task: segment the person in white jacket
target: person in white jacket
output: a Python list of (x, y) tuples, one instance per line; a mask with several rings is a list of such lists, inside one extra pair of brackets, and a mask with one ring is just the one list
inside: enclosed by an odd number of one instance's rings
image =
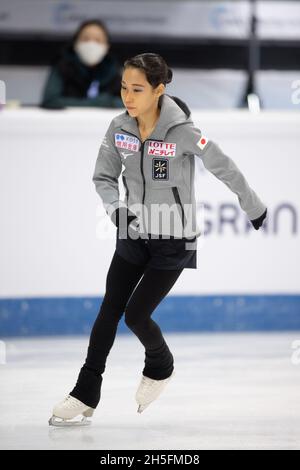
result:
[[(165, 86), (172, 80), (172, 72), (162, 57), (157, 54), (144, 53), (125, 61), (121, 85), (121, 96), (127, 110), (113, 119), (101, 144), (93, 176), (93, 180), (107, 212), (117, 227), (116, 248), (107, 274), (105, 295), (91, 333), (86, 360), (80, 371), (76, 385), (65, 399), (54, 407), (50, 424), (59, 425), (74, 424), (71, 420), (82, 414), (84, 420), (75, 423), (86, 424), (86, 417), (91, 416), (100, 401), (102, 380), (107, 358), (114, 341), (119, 322), (124, 312), (126, 324), (138, 338), (145, 348), (145, 364), (139, 386), (135, 396), (140, 413), (158, 397), (174, 373), (174, 358), (162, 334), (160, 327), (150, 316), (165, 297), (185, 268), (196, 268), (196, 241), (201, 234), (195, 222), (194, 171), (194, 155), (201, 157), (206, 168), (236, 193), (242, 209), (246, 212), (255, 229), (260, 229), (266, 216), (267, 208), (248, 184), (244, 176), (235, 164), (214, 142), (207, 139), (193, 123), (187, 105), (178, 98), (165, 94)], [(175, 216), (172, 223), (159, 224), (153, 208), (164, 203), (167, 209), (175, 204)], [(123, 165), (124, 169), (122, 176), (126, 191), (125, 201), (120, 201), (118, 181)], [(192, 249), (187, 249), (186, 244), (191, 241), (195, 243)], [(171, 220), (164, 211), (167, 221)]]

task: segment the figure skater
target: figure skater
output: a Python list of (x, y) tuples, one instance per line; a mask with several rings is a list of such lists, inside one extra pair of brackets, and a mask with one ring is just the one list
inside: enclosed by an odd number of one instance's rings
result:
[[(225, 184), (237, 195), (239, 203), (256, 230), (261, 227), (267, 212), (267, 208), (248, 184), (245, 178), (231, 158), (225, 155), (216, 143), (204, 136), (192, 121), (189, 108), (181, 99), (165, 94), (166, 84), (171, 82), (172, 72), (162, 57), (154, 53), (144, 53), (129, 59), (124, 63), (121, 85), (121, 95), (126, 111), (113, 118), (100, 147), (93, 176), (93, 180), (107, 213), (117, 228), (115, 249), (107, 275), (104, 298), (91, 332), (86, 360), (80, 370), (76, 385), (63, 401), (55, 406), (49, 423), (54, 425), (87, 424), (100, 400), (103, 375), (108, 354), (113, 344), (120, 319), (125, 313), (125, 323), (137, 337), (145, 348), (145, 363), (140, 383), (135, 396), (140, 413), (159, 396), (174, 374), (174, 358), (158, 324), (150, 317), (174, 285), (184, 268), (196, 269), (197, 239), (201, 234), (196, 221), (196, 204), (194, 190), (194, 157), (200, 158), (207, 169)], [(121, 172), (126, 193), (124, 201), (120, 200), (118, 181)], [(161, 213), (156, 211), (161, 205), (165, 208)]]

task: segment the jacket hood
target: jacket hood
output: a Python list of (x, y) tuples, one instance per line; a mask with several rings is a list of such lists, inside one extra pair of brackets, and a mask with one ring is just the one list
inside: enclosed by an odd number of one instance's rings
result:
[(179, 98), (174, 96), (170, 96), (182, 110), (183, 110), (187, 117), (190, 117), (191, 113), (190, 109), (189, 108), (186, 103)]
[[(164, 94), (161, 103), (161, 112), (155, 128), (151, 135), (154, 140), (163, 140), (169, 129), (177, 125), (184, 124), (190, 121), (191, 112), (186, 103), (177, 97), (171, 96), (167, 94)], [(121, 128), (126, 131), (138, 137), (139, 139), (139, 132), (137, 120), (136, 118), (130, 116), (127, 110), (119, 116), (121, 118)]]

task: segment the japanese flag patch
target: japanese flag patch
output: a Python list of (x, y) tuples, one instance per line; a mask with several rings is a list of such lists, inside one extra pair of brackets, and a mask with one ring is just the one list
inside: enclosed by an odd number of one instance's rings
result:
[(199, 146), (201, 150), (205, 150), (204, 149), (206, 146), (208, 142), (208, 139), (204, 136), (202, 135), (200, 139), (197, 144)]

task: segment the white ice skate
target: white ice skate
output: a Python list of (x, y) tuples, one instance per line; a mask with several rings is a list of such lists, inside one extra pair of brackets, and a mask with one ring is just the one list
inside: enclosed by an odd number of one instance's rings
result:
[[(64, 400), (56, 405), (53, 410), (53, 416), (49, 420), (49, 425), (58, 426), (79, 426), (91, 425), (91, 421), (85, 418), (93, 416), (94, 409), (86, 405), (74, 397), (68, 395)], [(82, 415), (81, 420), (74, 420), (77, 416)]]
[(161, 380), (155, 380), (150, 378), (143, 375), (135, 397), (137, 402), (139, 406), (137, 412), (142, 413), (148, 405), (156, 399), (157, 399), (167, 384), (170, 380), (175, 374), (174, 370), (169, 378)]

